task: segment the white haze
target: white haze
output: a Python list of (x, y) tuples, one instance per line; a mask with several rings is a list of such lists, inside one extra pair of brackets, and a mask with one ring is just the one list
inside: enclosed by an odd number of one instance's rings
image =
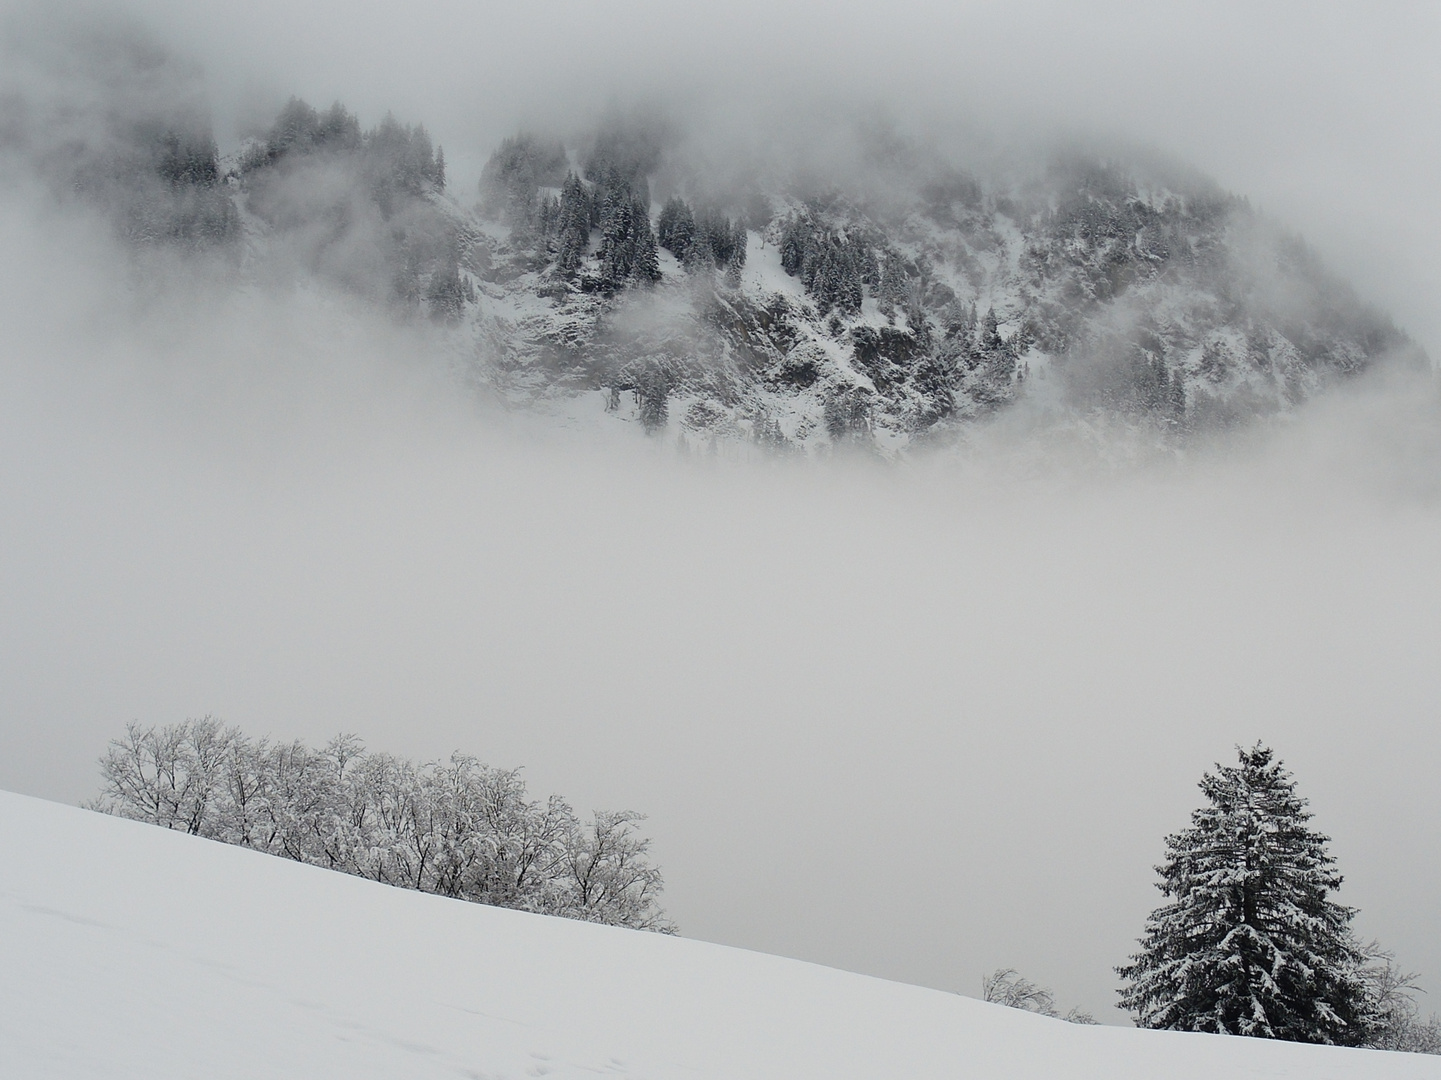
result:
[[(40, 197), (8, 190), (0, 231), (0, 787), (77, 802), (95, 792), (94, 758), (128, 718), (160, 724), (211, 711), (255, 734), (318, 740), (348, 729), (377, 747), (425, 759), (464, 748), (588, 807), (646, 810), (672, 913), (686, 934), (974, 994), (984, 971), (1009, 965), (1109, 1019), (1114, 974), (1159, 896), (1151, 885), (1163, 835), (1185, 824), (1200, 772), (1239, 743), (1268, 740), (1295, 771), (1338, 855), (1360, 923), (1441, 991), (1441, 572), (1441, 425), (1434, 383), (1380, 376), (1310, 408), (1293, 424), (1175, 459), (1102, 438), (1080, 447), (1029, 442), (1001, 424), (966, 457), (895, 467), (684, 462), (635, 433), (505, 415), (460, 393), (425, 337), (317, 289), (217, 295), (201, 281), (151, 296), (105, 243), (103, 225), (37, 213)], [(223, 124), (293, 92), (431, 124), (452, 159), (474, 163), (516, 122), (594, 107), (580, 87), (638, 99), (674, 72), (681, 102), (731, 125), (767, 92), (815, 102), (823, 57), (836, 62), (835, 94), (931, 123), (978, 125), (1001, 145), (1072, 125), (1176, 150), (1304, 232), (1437, 355), (1440, 217), (1419, 179), (1437, 161), (1435, 16), (1344, 7), (1208, 5), (1157, 15), (1153, 5), (898, 7), (863, 17), (783, 5), (713, 5), (693, 15), (663, 4), (506, 6), (162, 5), (140, 10), (208, 69)], [(679, 41), (651, 75), (628, 82), (597, 54), (620, 39), (642, 52)]]

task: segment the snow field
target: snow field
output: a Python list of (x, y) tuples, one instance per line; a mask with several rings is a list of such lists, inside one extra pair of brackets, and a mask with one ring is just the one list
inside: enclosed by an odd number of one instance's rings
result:
[(136, 823), (0, 791), (0, 1075), (30, 1080), (53, 1078), (394, 1078), (634, 1077), (649, 1080), (924, 1077), (1124, 1080), (1130, 1078), (1389, 1080), (1441, 1077), (1441, 1059), (1210, 1036), (1075, 1026), (949, 994), (706, 943), (494, 909), (397, 889)]

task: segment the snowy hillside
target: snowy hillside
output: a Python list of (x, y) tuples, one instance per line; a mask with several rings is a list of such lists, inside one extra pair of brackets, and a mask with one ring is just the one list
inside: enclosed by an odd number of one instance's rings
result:
[(745, 1077), (784, 1080), (896, 1077), (1119, 1078), (1441, 1078), (1441, 1059), (1234, 1038), (1077, 1026), (942, 993), (710, 944), (491, 908), (409, 892), (148, 826), (6, 793), (0, 795), (0, 1073), (29, 1080), (90, 1077), (318, 1078), (634, 1076), (654, 1080)]

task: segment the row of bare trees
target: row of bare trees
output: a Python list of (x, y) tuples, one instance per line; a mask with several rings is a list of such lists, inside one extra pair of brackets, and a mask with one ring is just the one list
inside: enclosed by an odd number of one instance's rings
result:
[(636, 831), (644, 816), (629, 811), (596, 813), (583, 823), (561, 797), (531, 800), (518, 771), (493, 768), (459, 752), (447, 760), (423, 764), (366, 750), (355, 736), (340, 735), (321, 748), (253, 739), (211, 717), (158, 727), (130, 724), (100, 759), (105, 787), (91, 808), (399, 886), (487, 904), (640, 929), (675, 932), (660, 907), (662, 875), (648, 860), (648, 840)]

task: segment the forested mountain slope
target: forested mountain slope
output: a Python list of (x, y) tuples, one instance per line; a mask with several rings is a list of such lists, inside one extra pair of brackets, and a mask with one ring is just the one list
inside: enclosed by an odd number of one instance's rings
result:
[(597, 388), (652, 429), (675, 423), (688, 439), (745, 438), (776, 447), (853, 443), (898, 447), (953, 432), (967, 422), (1024, 400), (1070, 414), (1099, 410), (1179, 433), (1286, 411), (1322, 388), (1394, 354), (1417, 354), (1406, 337), (1323, 270), (1299, 240), (1281, 234), (1245, 203), (1198, 179), (1168, 180), (1116, 161), (1076, 155), (1058, 157), (1025, 179), (985, 184), (933, 156), (902, 146), (858, 180), (790, 182), (758, 172), (718, 192), (708, 177), (636, 132), (617, 127), (578, 153), (537, 139), (515, 138), (495, 153), (482, 184), (482, 220), (466, 250), (466, 271), (477, 287), (475, 330), (493, 382), (523, 396)]
[(782, 451), (856, 445), (888, 452), (953, 439), (976, 420), (1019, 406), (1062, 420), (1100, 413), (1173, 437), (1284, 413), (1324, 388), (1390, 358), (1426, 363), (1406, 335), (1322, 268), (1304, 244), (1204, 178), (1172, 165), (1063, 150), (982, 174), (892, 130), (856, 125), (830, 140), (842, 149), (813, 159), (798, 149), (718, 153), (671, 121), (617, 114), (563, 141), (524, 133), (504, 141), (487, 162), (477, 190), (453, 190), (443, 155), (423, 126), (386, 117), (368, 129), (340, 103), (321, 110), (293, 98), (266, 128), (229, 156), (218, 155), (195, 73), (136, 43), (123, 50), (110, 41), (72, 50), (66, 93), (53, 101), (4, 96), (0, 143), (11, 161), (28, 161), (60, 196), (101, 208), (135, 249), (205, 252), (233, 265), (239, 281), (320, 279), (391, 308), (397, 317), (434, 319), (441, 344), (468, 378), (514, 403), (609, 413), (687, 446), (728, 442)]

